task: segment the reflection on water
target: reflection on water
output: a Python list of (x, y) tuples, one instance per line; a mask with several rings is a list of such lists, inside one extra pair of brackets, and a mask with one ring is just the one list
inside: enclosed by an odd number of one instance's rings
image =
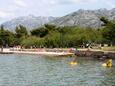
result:
[[(78, 63), (78, 65), (71, 66), (69, 62), (74, 58), (60, 57), (46, 57), (34, 55), (23, 55), (13, 54), (11, 55), (0, 55), (0, 86), (114, 86), (115, 84), (115, 67), (109, 68), (105, 68), (101, 66), (102, 62), (96, 61), (91, 59), (83, 58), (78, 57), (77, 61)], [(113, 65), (115, 65), (115, 61), (113, 61)]]

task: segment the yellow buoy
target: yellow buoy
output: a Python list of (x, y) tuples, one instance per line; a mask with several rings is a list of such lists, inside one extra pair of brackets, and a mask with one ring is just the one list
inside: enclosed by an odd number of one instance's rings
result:
[(107, 64), (105, 63), (102, 64), (103, 67), (107, 67)]
[(112, 67), (112, 59), (109, 59), (107, 62), (102, 64), (102, 66), (107, 67)]
[(71, 65), (77, 65), (77, 62), (70, 62)]

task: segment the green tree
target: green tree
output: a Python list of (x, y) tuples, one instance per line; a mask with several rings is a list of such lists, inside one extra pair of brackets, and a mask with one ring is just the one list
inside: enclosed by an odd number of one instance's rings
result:
[(25, 27), (21, 25), (17, 26), (15, 31), (16, 33), (16, 37), (20, 38), (24, 36), (27, 36), (28, 35), (28, 31), (27, 31), (26, 27)]
[[(115, 46), (115, 21), (114, 20), (110, 20), (107, 19), (101, 21), (104, 22), (105, 26), (102, 31), (103, 39), (104, 37), (105, 42), (109, 44), (114, 44)], [(104, 21), (106, 20), (107, 22)]]
[(16, 38), (15, 43), (16, 45), (20, 45), (22, 39), (27, 37), (28, 36), (28, 32), (26, 28), (27, 27), (25, 27), (21, 25), (20, 25), (16, 27), (15, 32), (16, 32), (15, 35)]
[(43, 37), (47, 35), (48, 34), (48, 30), (46, 28), (42, 27), (35, 29), (31, 31), (31, 35), (34, 36)]
[(15, 37), (14, 39), (14, 34), (11, 32), (7, 30), (5, 30), (3, 26), (1, 26), (0, 33), (0, 44), (5, 46), (9, 45), (7, 46), (13, 46), (14, 45)]

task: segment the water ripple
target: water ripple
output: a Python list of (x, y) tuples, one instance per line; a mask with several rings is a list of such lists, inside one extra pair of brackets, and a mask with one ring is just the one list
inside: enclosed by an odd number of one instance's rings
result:
[[(103, 63), (101, 62), (90, 59), (84, 59), (79, 57), (77, 60), (79, 65), (73, 66), (68, 63), (72, 60), (72, 58), (58, 57), (46, 57), (34, 55), (25, 55), (13, 54), (11, 55), (0, 55), (0, 86), (114, 86), (115, 84), (115, 67), (109, 68), (104, 68), (100, 66)], [(115, 61), (112, 62), (115, 64)]]

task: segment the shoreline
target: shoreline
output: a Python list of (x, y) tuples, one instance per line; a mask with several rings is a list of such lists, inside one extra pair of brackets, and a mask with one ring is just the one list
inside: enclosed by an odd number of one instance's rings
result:
[[(19, 49), (15, 50), (16, 49), (12, 50), (11, 48), (4, 48), (2, 53), (1, 51), (0, 54), (30, 54), (39, 55), (54, 56), (70, 56), (75, 55), (81, 57), (93, 57), (98, 59), (102, 59), (109, 58), (115, 59), (115, 51), (105, 51), (97, 49), (77, 49), (77, 51), (73, 52), (69, 52), (68, 49), (54, 48), (56, 49), (46, 49), (42, 48), (38, 49), (21, 49), (23, 50)], [(60, 52), (58, 51), (61, 50)]]
[(53, 56), (69, 56), (74, 55), (74, 53), (68, 52), (51, 52), (53, 51), (49, 52), (45, 51), (44, 50), (42, 51), (38, 51), (40, 50), (36, 51), (36, 49), (33, 49), (35, 51), (31, 51), (32, 49), (28, 49), (24, 51), (22, 50), (12, 50), (9, 48), (4, 48), (2, 52), (0, 52), (0, 54), (29, 54), (40, 55)]

